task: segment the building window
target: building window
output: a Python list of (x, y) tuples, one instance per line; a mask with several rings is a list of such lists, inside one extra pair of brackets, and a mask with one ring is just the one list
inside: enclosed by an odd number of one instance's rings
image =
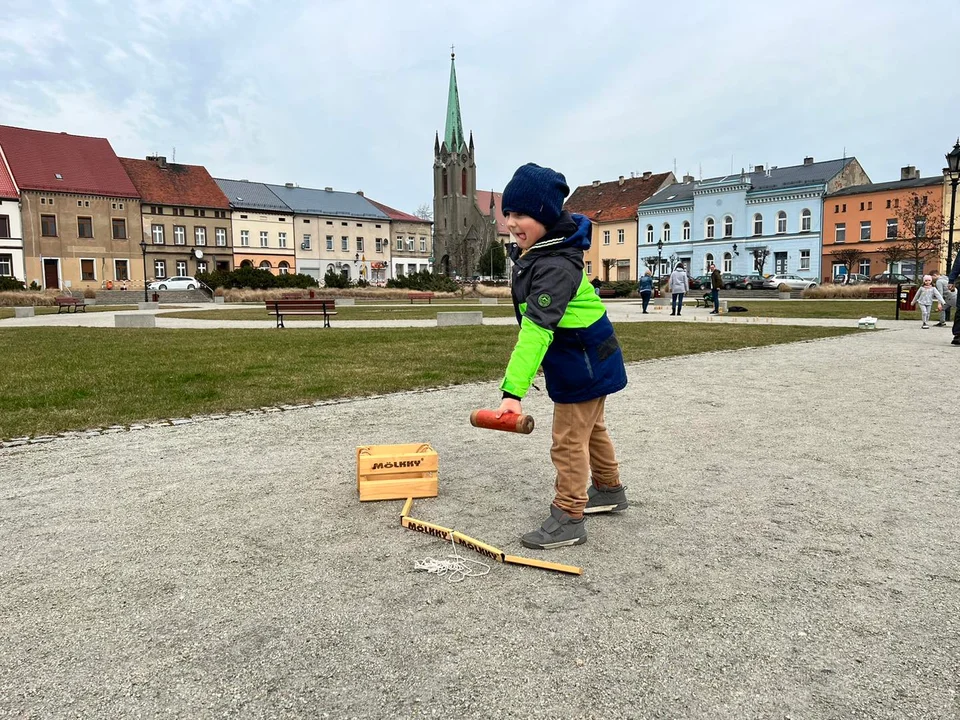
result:
[(886, 208), (889, 209), (891, 208), (891, 203), (892, 205), (891, 199), (887, 199), (886, 202)]
[(95, 263), (93, 259), (81, 259), (80, 261), (81, 281), (96, 281), (95, 270)]
[(871, 238), (871, 221), (861, 221), (860, 226), (860, 241), (869, 241)]
[(835, 204), (835, 213), (839, 213), (839, 211), (840, 207), (839, 204)]
[(174, 245), (185, 245), (186, 243), (185, 236), (186, 238), (186, 230), (185, 226), (175, 225), (173, 226), (174, 236)]
[(268, 231), (260, 231), (260, 247), (265, 248), (269, 246), (269, 240)]
[(835, 243), (845, 243), (845, 223), (837, 223), (835, 229)]
[(447, 170), (442, 170), (442, 193), (445, 197), (449, 194), (448, 189), (448, 175)]
[(162, 215), (164, 214), (163, 207), (161, 206), (151, 206), (151, 212), (154, 214)]
[(259, 268), (262, 269), (266, 270), (270, 270), (272, 269), (272, 265), (271, 264), (268, 260), (264, 260), (259, 264)]
[(197, 261), (197, 274), (207, 273), (207, 263), (204, 261)]
[(801, 232), (810, 232), (812, 228), (812, 212), (808, 209), (804, 209), (801, 213)]
[(625, 230), (623, 229), (618, 229), (618, 244), (624, 244), (625, 242)]
[(241, 246), (245, 247), (249, 247), (250, 242), (249, 239), (249, 230), (240, 230), (240, 236)]
[(78, 237), (83, 238), (93, 238), (93, 229), (92, 218), (81, 216), (77, 218), (78, 228)]
[(227, 235), (226, 228), (216, 228), (215, 231), (216, 245), (220, 247), (225, 247), (227, 243)]
[(603, 233), (603, 245), (610, 245), (610, 231), (608, 230), (604, 230)]
[(56, 215), (41, 215), (41, 235), (45, 237), (56, 237), (57, 235)]
[(349, 240), (348, 236), (341, 236), (341, 251), (347, 252), (349, 248)]
[(13, 256), (10, 254), (0, 254), (0, 277), (5, 276), (13, 276)]
[(166, 268), (165, 260), (155, 260), (154, 264), (155, 276), (156, 279), (161, 279), (166, 278), (166, 273), (165, 266)]
[(707, 218), (705, 222), (705, 235), (706, 239), (713, 239), (715, 236), (715, 222), (713, 218)]
[(206, 246), (206, 228), (202, 226), (195, 226), (195, 244), (198, 246)]
[(10, 220), (8, 215), (0, 215), (0, 238), (11, 238), (11, 227)]
[(592, 274), (592, 262), (590, 261), (586, 261), (585, 266), (585, 272), (587, 276), (593, 275)]
[(121, 218), (114, 218), (112, 221), (112, 237), (116, 240), (122, 240), (127, 238), (125, 219)]
[(129, 272), (129, 264), (127, 260), (114, 260), (115, 272), (115, 281), (130, 281)]
[(284, 275), (289, 274), (290, 267), (289, 263), (285, 261), (281, 261), (278, 266), (279, 274)]
[(427, 252), (427, 242), (425, 237), (420, 237), (420, 245), (419, 243), (420, 252)]
[(787, 216), (784, 210), (777, 213), (777, 234), (785, 234), (787, 231)]
[(647, 225), (646, 230), (646, 242), (652, 244), (654, 241), (654, 229), (652, 225)]
[(919, 218), (915, 221), (914, 236), (916, 238), (926, 238), (926, 218)]
[(705, 264), (704, 272), (708, 272), (710, 266), (714, 264), (714, 256), (710, 253), (706, 253), (704, 262)]
[(281, 248), (287, 248), (287, 232), (278, 232), (278, 246)]
[(331, 251), (333, 251), (334, 236), (328, 235), (326, 237), (326, 250)]
[(691, 225), (689, 221), (684, 221), (682, 227), (682, 233), (684, 241), (689, 241), (691, 238)]
[(886, 239), (893, 239), (897, 237), (898, 231), (898, 219), (893, 218), (891, 219), (887, 219), (886, 228)]
[(179, 259), (176, 263), (176, 272), (178, 276), (183, 276), (187, 274), (187, 262)]
[(731, 238), (733, 235), (733, 218), (729, 215), (725, 215), (723, 221), (723, 238)]
[(364, 253), (364, 241), (362, 237), (356, 237), (356, 252), (360, 253)]
[(763, 232), (763, 222), (762, 215), (758, 213), (753, 216), (753, 236), (762, 236)]
[(154, 244), (164, 244), (164, 225), (153, 224), (151, 227), (152, 236)]
[(805, 271), (803, 270), (810, 271), (811, 250), (800, 250), (799, 265), (799, 271)]
[(893, 207), (896, 208), (894, 209), (899, 208), (899, 198), (895, 198), (894, 200)]
[(380, 254), (383, 250), (383, 243), (384, 245), (382, 238), (376, 238), (375, 241), (375, 251)]
[(870, 276), (871, 272), (871, 263), (870, 259), (861, 259), (859, 265), (859, 273), (866, 276)]
[(872, 210), (872, 201), (868, 201), (867, 204), (867, 211)]
[(671, 229), (669, 223), (664, 223), (662, 230), (662, 240), (665, 244), (670, 242)]
[(728, 273), (732, 273), (732, 256), (729, 252), (723, 254), (723, 268), (722, 272)]
[(406, 247), (407, 252), (413, 252), (415, 247), (415, 237), (408, 237)]
[(311, 249), (311, 235), (304, 233), (302, 243), (302, 249), (308, 250)]
[(461, 194), (465, 196), (467, 195), (467, 173), (466, 169), (462, 169), (461, 174)]
[(864, 211), (865, 207), (865, 203), (863, 202), (861, 202), (860, 205), (860, 211)]

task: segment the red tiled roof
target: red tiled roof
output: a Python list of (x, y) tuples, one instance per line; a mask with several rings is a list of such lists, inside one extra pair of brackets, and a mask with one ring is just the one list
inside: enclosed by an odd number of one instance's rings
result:
[(672, 173), (658, 173), (646, 177), (624, 178), (622, 182), (616, 181), (578, 187), (564, 205), (566, 210), (584, 215), (596, 222), (606, 222), (630, 220), (636, 217), (638, 205), (658, 191), (666, 181), (673, 182)]
[(491, 194), (494, 199), (494, 207), (497, 223), (497, 232), (504, 235), (509, 234), (502, 211), (502, 193), (498, 193), (490, 191), (476, 190), (476, 197), (477, 204), (481, 212), (485, 215), (489, 215), (490, 202)]
[(369, 202), (387, 215), (393, 220), (408, 222), (431, 222), (431, 221), (400, 211), (370, 199), (371, 198), (364, 198)]
[(1, 152), (0, 153), (0, 199), (18, 199), (18, 195), (16, 187), (8, 171)]
[(166, 163), (162, 166), (157, 161), (126, 158), (119, 158), (120, 162), (139, 193), (144, 203), (230, 209), (230, 204), (223, 192), (203, 166)]
[(107, 139), (40, 131), (0, 125), (0, 143), (17, 184), (21, 190), (34, 190), (134, 198), (139, 196)]

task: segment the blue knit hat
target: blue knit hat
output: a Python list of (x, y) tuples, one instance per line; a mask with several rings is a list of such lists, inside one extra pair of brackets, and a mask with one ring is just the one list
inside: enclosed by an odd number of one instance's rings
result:
[(535, 219), (549, 230), (556, 224), (562, 211), (563, 201), (569, 193), (569, 188), (563, 175), (551, 169), (529, 163), (518, 168), (504, 190), (502, 197), (502, 211), (521, 213)]

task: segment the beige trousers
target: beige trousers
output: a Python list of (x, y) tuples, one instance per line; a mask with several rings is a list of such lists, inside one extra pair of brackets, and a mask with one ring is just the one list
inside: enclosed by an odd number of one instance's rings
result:
[(554, 409), (551, 457), (557, 471), (555, 487), (556, 495), (553, 504), (574, 518), (581, 517), (588, 498), (587, 489), (591, 475), (595, 485), (607, 487), (620, 485), (619, 468), (613, 445), (604, 423), (605, 396), (589, 401), (567, 404), (555, 403)]

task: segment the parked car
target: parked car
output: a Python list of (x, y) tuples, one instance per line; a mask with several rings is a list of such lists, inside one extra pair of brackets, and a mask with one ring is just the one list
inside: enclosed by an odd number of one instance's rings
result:
[(872, 277), (870, 281), (874, 283), (891, 284), (914, 284), (914, 280), (905, 275), (897, 273), (880, 273)]
[(754, 274), (752, 275), (746, 275), (741, 277), (734, 286), (735, 289), (743, 289), (747, 290), (760, 289), (764, 288), (765, 279), (762, 275)]
[(690, 286), (691, 290), (695, 290), (710, 289), (711, 280), (709, 275), (703, 275), (690, 278)]
[(849, 273), (845, 275), (835, 277), (833, 281), (837, 284), (845, 284), (845, 285), (869, 283), (871, 281), (869, 276), (855, 273)]
[(176, 276), (152, 282), (148, 285), (148, 290), (192, 290), (200, 287), (200, 283), (195, 277), (189, 276)]
[(778, 289), (781, 284), (785, 284), (794, 290), (804, 290), (818, 286), (816, 282), (793, 274), (776, 274), (765, 277), (764, 286), (766, 288)]

